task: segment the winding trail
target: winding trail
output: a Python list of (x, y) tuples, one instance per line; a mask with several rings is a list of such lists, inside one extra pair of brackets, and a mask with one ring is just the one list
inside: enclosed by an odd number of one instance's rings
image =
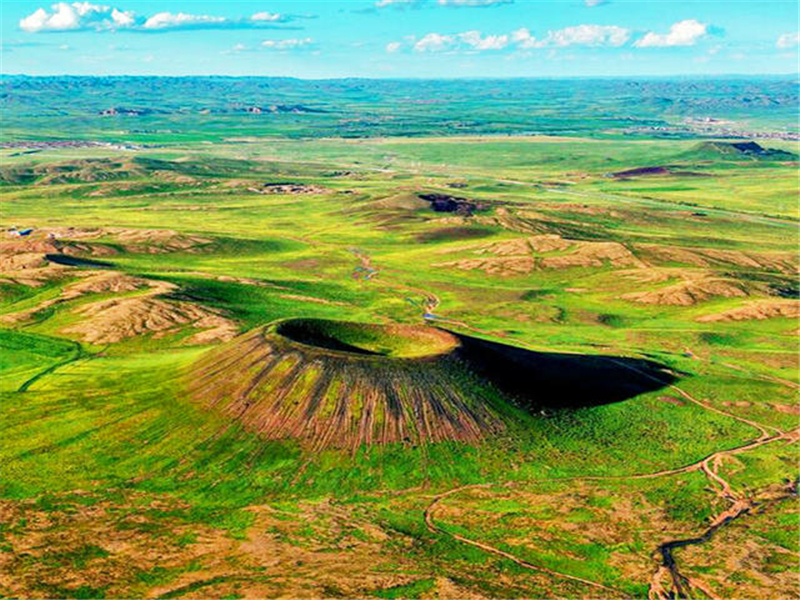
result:
[[(677, 468), (639, 474), (615, 476), (581, 476), (550, 479), (546, 482), (565, 481), (592, 481), (638, 479), (653, 479), (701, 470), (714, 485), (714, 493), (732, 504), (729, 508), (715, 516), (706, 531), (698, 537), (687, 540), (675, 540), (661, 544), (658, 548), (662, 561), (652, 578), (649, 595), (650, 600), (668, 600), (687, 597), (687, 591), (696, 588), (712, 599), (717, 598), (710, 588), (701, 581), (689, 578), (680, 573), (672, 551), (677, 548), (708, 541), (717, 530), (750, 511), (757, 501), (734, 493), (730, 484), (718, 472), (723, 460), (727, 457), (781, 440), (793, 443), (800, 441), (800, 428), (786, 432), (719, 409), (697, 399), (674, 384), (668, 386), (687, 400), (705, 409), (749, 425), (759, 431), (759, 437), (732, 448), (716, 451), (692, 463)], [(505, 484), (479, 484), (460, 486), (437, 495), (427, 507), (424, 514), (425, 524), (432, 533), (446, 535), (456, 540), (512, 561), (526, 568), (626, 596), (624, 592), (596, 582), (553, 570), (521, 559), (497, 547), (450, 532), (437, 525), (434, 519), (435, 512), (446, 498), (471, 489), (498, 487), (514, 487), (520, 483), (510, 482)], [(643, 374), (662, 383), (664, 382), (622, 362), (614, 361), (618, 364)], [(661, 580), (668, 574), (672, 585), (664, 587)], [(522, 482), (529, 485), (536, 482)]]
[(433, 501), (426, 509), (424, 515), (425, 523), (430, 533), (447, 535), (458, 541), (478, 548), (487, 552), (510, 560), (523, 567), (582, 584), (616, 594), (623, 598), (629, 597), (626, 593), (620, 590), (586, 579), (556, 571), (543, 566), (534, 564), (519, 558), (508, 552), (485, 543), (468, 538), (459, 534), (446, 531), (436, 524), (433, 518), (434, 513), (440, 502), (446, 498), (464, 490), (491, 487), (492, 484), (474, 484), (457, 487), (436, 496)]
[[(779, 440), (786, 440), (788, 444), (800, 441), (800, 428), (787, 432), (782, 432), (764, 439), (760, 438), (726, 450), (717, 451), (699, 460), (681, 467), (648, 473), (614, 476), (580, 476), (548, 479), (538, 483), (641, 479), (653, 479), (696, 471), (701, 471), (721, 486), (717, 493), (733, 502), (732, 506), (715, 517), (704, 534), (689, 541), (679, 540), (662, 544), (657, 548), (662, 557), (662, 563), (654, 573), (649, 596), (651, 600), (667, 600), (686, 597), (684, 589), (687, 585), (699, 589), (713, 600), (714, 595), (703, 582), (687, 578), (680, 573), (672, 553), (673, 548), (708, 541), (715, 531), (751, 510), (756, 501), (741, 499), (733, 494), (729, 483), (718, 474), (717, 468), (721, 459), (725, 456), (736, 454)], [(433, 518), (445, 499), (467, 490), (497, 488), (509, 488), (537, 483), (536, 481), (476, 484), (458, 486), (435, 496), (423, 513), (426, 526), (431, 533), (449, 536), (458, 541), (512, 561), (526, 568), (628, 597), (629, 594), (593, 581), (557, 571), (519, 558), (508, 552), (489, 544), (448, 531), (437, 524)], [(661, 581), (666, 574), (671, 574), (673, 590), (665, 588)]]
[(16, 392), (26, 392), (31, 386), (42, 378), (53, 373), (58, 369), (67, 365), (81, 360), (88, 361), (104, 355), (110, 344), (106, 344), (102, 349), (96, 352), (89, 352), (85, 350), (81, 344), (77, 342), (73, 342), (74, 346), (74, 354), (65, 360), (50, 366), (33, 376), (20, 385)]
[[(618, 365), (634, 371), (671, 389), (683, 398), (702, 409), (737, 421), (755, 429), (759, 433), (758, 437), (731, 448), (716, 451), (694, 462), (680, 467), (647, 473), (616, 476), (582, 476), (548, 479), (547, 482), (564, 481), (591, 481), (662, 478), (700, 470), (710, 481), (715, 495), (729, 502), (730, 506), (712, 518), (710, 525), (698, 537), (668, 541), (659, 545), (657, 551), (661, 558), (661, 563), (652, 576), (648, 594), (649, 600), (669, 600), (690, 597), (693, 590), (697, 590), (713, 600), (719, 598), (704, 581), (681, 574), (673, 550), (706, 542), (721, 528), (751, 511), (758, 503), (757, 498), (743, 496), (734, 492), (730, 483), (718, 473), (725, 458), (768, 444), (783, 440), (790, 444), (800, 441), (800, 428), (785, 432), (776, 427), (758, 422), (724, 410), (696, 398), (681, 388), (623, 362), (609, 358)], [(457, 541), (511, 561), (527, 569), (577, 583), (621, 597), (629, 597), (628, 593), (598, 582), (548, 568), (520, 558), (505, 550), (445, 529), (436, 523), (435, 515), (446, 499), (468, 490), (497, 487), (511, 488), (521, 484), (534, 485), (536, 481), (461, 485), (434, 496), (424, 511), (424, 521), (427, 528), (433, 534), (448, 536)], [(464, 322), (432, 314), (442, 301), (434, 293), (411, 286), (382, 279), (382, 284), (398, 289), (410, 291), (425, 297), (423, 318), (443, 322), (484, 335), (502, 339), (508, 338), (505, 334), (481, 329)], [(352, 249), (362, 263), (362, 268), (369, 269), (371, 274), (367, 279), (378, 272), (373, 266), (368, 255)], [(800, 389), (796, 383), (780, 378), (751, 373), (757, 377), (774, 381), (795, 389)], [(798, 494), (795, 484), (785, 490), (780, 499)], [(534, 350), (540, 349), (520, 340), (514, 340), (518, 344)], [(766, 218), (765, 222), (785, 224), (782, 220)], [(737, 366), (724, 363), (727, 367), (737, 369)]]
[(21, 384), (17, 391), (18, 392), (26, 392), (35, 383), (42, 378), (54, 372), (58, 369), (64, 366), (87, 356), (87, 354), (79, 342), (73, 342), (73, 352), (71, 356), (64, 360), (51, 365), (33, 376)]

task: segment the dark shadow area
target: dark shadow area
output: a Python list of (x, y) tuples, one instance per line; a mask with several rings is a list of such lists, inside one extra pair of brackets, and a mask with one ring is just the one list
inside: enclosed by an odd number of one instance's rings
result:
[(77, 257), (63, 254), (54, 254), (46, 254), (45, 257), (49, 262), (67, 266), (81, 267), (102, 268), (115, 268), (114, 264), (109, 262)]
[(625, 400), (644, 393), (660, 389), (676, 381), (677, 377), (660, 364), (651, 360), (623, 357), (537, 352), (450, 332), (457, 336), (462, 345), (457, 352), (473, 371), (489, 381), (501, 391), (513, 396), (526, 408), (574, 408), (601, 405)]
[(324, 320), (317, 321), (310, 319), (297, 319), (280, 323), (276, 329), (277, 333), (291, 340), (309, 346), (364, 355), (381, 356), (382, 354), (352, 345), (337, 339), (334, 333), (326, 330)]

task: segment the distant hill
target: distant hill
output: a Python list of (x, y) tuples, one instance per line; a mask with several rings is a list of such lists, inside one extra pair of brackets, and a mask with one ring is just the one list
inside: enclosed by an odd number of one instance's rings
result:
[[(797, 107), (800, 97), (796, 77), (599, 79), (356, 79), (307, 80), (261, 77), (102, 77), (80, 76), (37, 77), (0, 75), (0, 109), (3, 113), (2, 141), (49, 139), (159, 145), (182, 140), (222, 141), (229, 138), (280, 137), (298, 138), (469, 135), (543, 135), (595, 137), (628, 137), (684, 139), (701, 137), (773, 135), (794, 139), (797, 135)], [(740, 131), (738, 123), (749, 123)]]
[(687, 153), (688, 158), (711, 160), (759, 160), (782, 161), (793, 161), (798, 160), (798, 155), (788, 151), (772, 148), (765, 148), (754, 141), (740, 142), (729, 142), (709, 141), (700, 143)]

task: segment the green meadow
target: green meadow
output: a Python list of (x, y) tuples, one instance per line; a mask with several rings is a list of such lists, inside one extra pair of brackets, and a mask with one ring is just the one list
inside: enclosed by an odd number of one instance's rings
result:
[[(701, 140), (430, 136), (359, 139), (254, 139), (203, 144), (177, 138), (150, 149), (58, 148), (25, 155), (2, 149), (3, 260), (0, 287), (2, 568), (0, 591), (10, 597), (353, 597), (398, 598), (477, 597), (646, 597), (671, 579), (657, 580), (662, 543), (701, 536), (735, 500), (754, 504), (704, 543), (674, 551), (682, 575), (699, 582), (691, 597), (788, 597), (797, 595), (797, 505), (786, 492), (797, 478), (798, 144), (761, 140), (776, 156), (733, 154)], [(302, 439), (268, 437), (234, 415), (206, 405), (188, 392), (198, 361), (219, 362), (233, 386), (253, 365), (222, 362), (224, 344), (277, 320), (307, 318), (434, 327), (530, 351), (654, 360), (675, 383), (609, 403), (594, 404), (591, 388), (579, 408), (521, 403), (503, 410), (505, 427), (473, 441), (375, 444), (311, 451)], [(469, 211), (435, 211), (426, 193), (470, 203)], [(13, 236), (11, 228), (34, 228), (28, 236)], [(394, 342), (369, 338), (370, 350)]]

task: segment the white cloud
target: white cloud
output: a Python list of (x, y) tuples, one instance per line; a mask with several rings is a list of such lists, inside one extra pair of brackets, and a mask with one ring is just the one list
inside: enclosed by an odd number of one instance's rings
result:
[(30, 15), (20, 20), (19, 27), (24, 30), (30, 32), (34, 32), (39, 31), (45, 28), (48, 17), (47, 13), (44, 9), (40, 8)]
[(143, 28), (149, 30), (157, 30), (203, 24), (220, 24), (226, 22), (226, 18), (207, 15), (197, 15), (181, 12), (177, 13), (165, 12), (160, 12), (148, 18), (144, 23)]
[(249, 17), (230, 19), (223, 17), (200, 14), (160, 12), (151, 16), (137, 16), (135, 12), (87, 2), (59, 2), (51, 5), (50, 10), (39, 8), (19, 21), (19, 28), (30, 33), (53, 31), (79, 31), (83, 30), (110, 31), (124, 30), (133, 31), (163, 31), (179, 28), (276, 28), (275, 23), (283, 23), (300, 17), (267, 12), (257, 12)]
[(114, 8), (111, 13), (112, 20), (117, 26), (122, 27), (129, 27), (135, 24), (135, 13), (132, 11), (121, 11), (115, 8)]
[(275, 50), (289, 50), (296, 49), (313, 44), (313, 39), (309, 37), (305, 38), (292, 38), (280, 40), (264, 40), (261, 44), (262, 47)]
[(520, 49), (542, 48), (546, 47), (589, 46), (595, 47), (604, 46), (619, 47), (625, 44), (630, 38), (631, 33), (629, 29), (612, 25), (596, 25), (584, 24), (547, 32), (547, 36), (541, 39), (534, 37), (527, 28), (521, 28), (511, 32), (511, 39)]
[(515, 0), (438, 0), (438, 4), (442, 6), (459, 7), (483, 7), (494, 6), (504, 4), (511, 4)]
[[(564, 48), (569, 46), (610, 47), (619, 47), (625, 45), (632, 35), (629, 29), (613, 25), (589, 25), (585, 24), (548, 32), (546, 36), (540, 39), (531, 34), (528, 28), (523, 27), (506, 34), (484, 35), (477, 29), (454, 34), (429, 33), (419, 39), (412, 36), (409, 41), (416, 52), (437, 52), (453, 50), (470, 50), (479, 51), (502, 50), (512, 45), (522, 50), (537, 48)], [(387, 52), (396, 52), (404, 45), (399, 42), (393, 42), (387, 46)]]
[(458, 34), (457, 38), (466, 44), (476, 50), (499, 50), (504, 48), (508, 45), (509, 39), (509, 35), (488, 35), (481, 38), (481, 32), (477, 30), (472, 30)]
[(781, 49), (785, 49), (794, 47), (800, 45), (800, 32), (795, 32), (793, 33), (787, 33), (783, 34), (777, 39), (776, 43), (776, 47)]
[(378, 0), (375, 4), (376, 7), (381, 8), (389, 6), (408, 6), (420, 4), (424, 0)]
[(250, 17), (251, 21), (261, 21), (274, 22), (282, 20), (282, 15), (278, 13), (272, 13), (264, 11), (265, 12), (259, 12), (254, 14)]
[(694, 19), (687, 19), (673, 24), (670, 28), (669, 32), (665, 34), (658, 34), (651, 31), (634, 43), (634, 46), (639, 48), (654, 47), (692, 46), (707, 33), (707, 25), (699, 22)]
[[(67, 3), (61, 2), (51, 6), (52, 12), (48, 13), (45, 9), (39, 8), (30, 15), (20, 20), (19, 25), (21, 29), (28, 32), (51, 31), (64, 31), (81, 28), (81, 21), (80, 17), (85, 14), (89, 14), (89, 8), (83, 5), (89, 3), (75, 3), (71, 5)], [(108, 8), (98, 6), (97, 8)]]
[[(515, 0), (435, 0), (439, 6), (456, 8), (465, 7), (487, 7), (513, 3)], [(428, 4), (428, 0), (377, 0), (374, 5), (378, 8), (382, 8), (390, 6), (398, 8), (423, 6)]]
[(564, 47), (573, 45), (594, 46), (607, 46), (618, 47), (623, 45), (630, 37), (630, 30), (619, 26), (589, 25), (584, 24), (565, 28), (560, 30), (548, 32), (548, 36), (543, 41), (543, 45), (548, 46)]
[(602, 5), (607, 3), (609, 1), (607, 0), (585, 0), (585, 5), (590, 8)]
[(518, 44), (520, 48), (527, 49), (536, 47), (537, 43), (536, 37), (532, 36), (528, 28), (523, 27), (516, 30), (511, 33), (511, 37), (512, 41)]
[(414, 50), (417, 52), (436, 52), (449, 49), (454, 44), (454, 38), (451, 36), (438, 34), (433, 32), (427, 34), (414, 44)]

